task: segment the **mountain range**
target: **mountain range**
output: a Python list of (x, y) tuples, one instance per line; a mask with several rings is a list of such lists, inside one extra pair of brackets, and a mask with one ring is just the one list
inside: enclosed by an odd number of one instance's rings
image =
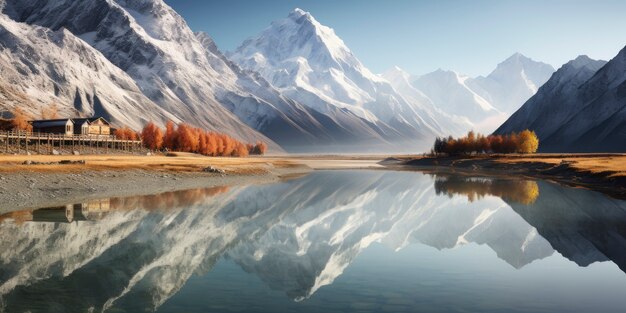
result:
[(193, 33), (182, 17), (161, 0), (96, 0), (74, 1), (2, 0), (0, 19), (0, 73), (0, 108), (9, 111), (18, 105), (35, 117), (43, 107), (56, 104), (63, 116), (83, 116), (100, 115), (108, 118), (117, 126), (126, 125), (138, 130), (150, 119), (161, 125), (170, 120), (228, 133), (245, 141), (267, 141), (273, 150), (295, 152), (332, 151), (375, 152), (382, 151), (422, 151), (429, 147), (434, 136), (458, 135), (470, 129), (494, 130), (493, 120), (503, 119), (533, 94), (553, 70), (550, 66), (516, 54), (502, 63), (487, 77), (469, 78), (451, 71), (440, 71), (416, 77), (397, 69), (377, 76), (364, 66), (332, 29), (318, 22), (310, 13), (295, 8), (286, 18), (274, 22), (259, 34), (245, 41), (234, 52), (222, 53), (207, 33)]
[(586, 56), (580, 56), (562, 66), (539, 91), (502, 125), (495, 133), (500, 134), (532, 128), (537, 134), (540, 140), (539, 150), (545, 152), (626, 152), (626, 47), (609, 62), (593, 60)]

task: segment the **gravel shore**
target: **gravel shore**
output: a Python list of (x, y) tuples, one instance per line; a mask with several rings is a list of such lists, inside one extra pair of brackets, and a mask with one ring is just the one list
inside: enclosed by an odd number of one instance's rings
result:
[(251, 174), (227, 174), (196, 172), (178, 172), (172, 171), (166, 172), (134, 169), (124, 170), (87, 170), (79, 172), (59, 173), (25, 172), (0, 172), (0, 214), (18, 210), (31, 209), (76, 203), (91, 199), (101, 199), (105, 198), (155, 194), (164, 192), (197, 188), (207, 188), (219, 186), (247, 185), (252, 184), (272, 183), (294, 175), (308, 173), (311, 169), (305, 166), (294, 166), (292, 167), (269, 167), (261, 173)]

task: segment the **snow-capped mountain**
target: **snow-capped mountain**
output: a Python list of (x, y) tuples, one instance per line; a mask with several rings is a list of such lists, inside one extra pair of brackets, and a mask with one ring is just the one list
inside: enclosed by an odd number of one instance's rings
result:
[[(246, 71), (226, 58), (207, 34), (192, 32), (182, 17), (160, 0), (99, 0), (69, 1), (7, 0), (1, 11), (15, 21), (25, 23), (19, 27), (62, 32), (89, 47), (108, 68), (118, 68), (110, 75), (94, 75), (81, 71), (93, 85), (82, 86), (74, 81), (54, 82), (60, 77), (54, 73), (44, 76), (50, 80), (47, 86), (28, 88), (29, 80), (37, 79), (38, 71), (4, 94), (17, 94), (36, 99), (33, 108), (55, 102), (66, 115), (104, 115), (116, 123), (138, 128), (149, 119), (161, 124), (167, 120), (182, 121), (206, 128), (226, 132), (247, 141), (264, 140), (277, 149), (275, 142), (294, 152), (337, 149), (346, 151), (419, 150), (428, 146), (433, 136), (456, 131), (456, 121), (438, 113), (419, 101), (408, 101), (398, 94), (390, 84), (364, 67), (329, 27), (322, 26), (308, 13), (296, 9), (287, 19), (275, 23), (254, 40), (247, 41), (233, 57)], [(108, 79), (115, 81), (118, 76), (120, 81), (131, 78), (125, 85), (133, 85), (132, 95), (94, 85)], [(8, 72), (14, 64), (22, 63), (42, 67), (42, 58), (32, 60), (22, 49), (14, 49), (13, 62), (5, 62)], [(67, 62), (87, 62), (94, 57), (83, 56)], [(61, 64), (66, 60), (56, 59), (59, 68), (72, 68), (73, 64)], [(114, 93), (120, 100), (107, 99), (101, 93)], [(13, 107), (9, 100), (1, 104), (5, 109)], [(55, 84), (67, 90), (57, 91)], [(68, 91), (77, 86), (77, 91)]]
[[(479, 131), (488, 133), (492, 131), (503, 122), (527, 100), (536, 93), (537, 89), (547, 81), (554, 70), (550, 65), (530, 59), (520, 54), (516, 53), (498, 65), (495, 70), (486, 77), (481, 76), (474, 78), (451, 71), (441, 69), (421, 76), (408, 76), (411, 85), (429, 99), (435, 107), (450, 115), (467, 118), (472, 122), (472, 126), (465, 130), (472, 128)], [(398, 88), (404, 96), (416, 93), (405, 88)]]
[(245, 69), (256, 71), (286, 95), (332, 118), (336, 109), (345, 110), (368, 123), (375, 132), (382, 134), (393, 132), (390, 141), (402, 141), (411, 138), (427, 138), (450, 131), (441, 127), (443, 123), (433, 119), (434, 113), (430, 117), (428, 108), (421, 103), (409, 101), (403, 97), (383, 78), (374, 74), (362, 64), (332, 29), (319, 23), (311, 14), (296, 8), (287, 18), (276, 21), (258, 35), (243, 42), (243, 44), (228, 56)]
[[(113, 121), (138, 128), (150, 118), (162, 123), (168, 119), (187, 122), (195, 125), (226, 132), (249, 141), (264, 140), (272, 144), (274, 140), (291, 151), (301, 151), (303, 147), (313, 150), (322, 145), (339, 146), (346, 142), (363, 145), (369, 141), (376, 150), (376, 144), (386, 144), (386, 137), (393, 138), (393, 133), (387, 128), (378, 128), (379, 133), (370, 130), (368, 122), (355, 120), (351, 114), (336, 109), (335, 119), (322, 114), (284, 96), (256, 73), (244, 71), (223, 56), (208, 35), (202, 33), (194, 34), (179, 15), (160, 0), (132, 1), (102, 1), (98, 0), (49, 2), (9, 0), (3, 11), (15, 20), (52, 29), (64, 28), (69, 36), (75, 35), (93, 47), (109, 67), (118, 69), (117, 73), (105, 77), (130, 76), (149, 104), (139, 107), (149, 113), (129, 111), (130, 105), (116, 104), (113, 109), (108, 103), (103, 104), (108, 110), (99, 110), (98, 114), (111, 117), (120, 116), (126, 118)], [(50, 89), (39, 92), (53, 99), (67, 112), (72, 104), (82, 102), (72, 94), (64, 98), (59, 98)], [(79, 110), (79, 114), (90, 115), (94, 110)], [(124, 99), (129, 98), (118, 92), (110, 92)], [(28, 59), (29, 55), (19, 55), (20, 60)], [(159, 117), (149, 112), (163, 112)], [(27, 60), (35, 64), (41, 60)], [(60, 68), (72, 68), (62, 64)], [(32, 91), (22, 90), (25, 95)], [(258, 133), (267, 134), (270, 139)], [(100, 12), (95, 16), (91, 16), (94, 12)], [(77, 15), (71, 12), (84, 12)]]
[(624, 92), (626, 84), (626, 49), (622, 49), (617, 56), (608, 62), (593, 60), (585, 56), (580, 56), (562, 66), (538, 92), (518, 111), (498, 129), (496, 133), (515, 131), (528, 128), (536, 131), (540, 140), (540, 151), (569, 152), (588, 152), (611, 151), (622, 152), (626, 150), (626, 96)]

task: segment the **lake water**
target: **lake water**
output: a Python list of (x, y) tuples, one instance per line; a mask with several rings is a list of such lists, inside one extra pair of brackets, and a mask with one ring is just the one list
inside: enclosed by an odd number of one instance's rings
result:
[(192, 190), (142, 197), (105, 199), (60, 207), (10, 213), (0, 217), (0, 312), (417, 312), (625, 312), (626, 294), (626, 203), (591, 191), (569, 188), (546, 182), (501, 178), (495, 179), (410, 172), (370, 171), (321, 171), (296, 179), (272, 185)]

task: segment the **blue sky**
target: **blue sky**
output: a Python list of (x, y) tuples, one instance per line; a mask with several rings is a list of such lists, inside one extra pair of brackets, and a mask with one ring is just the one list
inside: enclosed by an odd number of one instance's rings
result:
[(531, 58), (551, 64), (556, 67), (581, 54), (586, 54), (595, 59), (608, 59), (616, 55), (626, 44), (626, 1), (539, 0), (523, 1), (489, 0), (479, 1), (357, 0), (164, 0), (183, 16), (194, 31), (205, 31), (211, 35), (222, 50), (233, 50), (245, 39), (257, 34), (274, 20), (286, 17), (291, 10), (298, 7), (310, 12), (321, 23), (333, 28), (358, 58), (374, 72), (380, 72), (397, 65), (414, 74), (422, 74), (439, 68), (456, 70), (469, 75), (486, 75), (500, 62), (515, 52), (519, 52)]

